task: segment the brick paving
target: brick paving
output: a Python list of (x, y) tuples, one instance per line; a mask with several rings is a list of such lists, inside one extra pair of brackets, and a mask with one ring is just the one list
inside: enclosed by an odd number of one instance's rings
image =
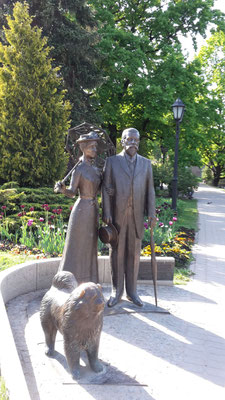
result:
[[(11, 301), (8, 305), (8, 312), (30, 392), (32, 400), (87, 400), (91, 399), (104, 400), (115, 398), (119, 400), (182, 400), (208, 399), (225, 400), (225, 320), (224, 316), (225, 300), (225, 191), (208, 187), (202, 184), (194, 196), (198, 199), (199, 217), (199, 230), (194, 251), (195, 261), (190, 265), (195, 274), (193, 279), (186, 285), (170, 287), (158, 286), (159, 306), (170, 311), (170, 314), (156, 313), (144, 313), (122, 314), (105, 317), (100, 346), (100, 356), (105, 366), (104, 373), (96, 378), (95, 374), (90, 372), (87, 367), (82, 367), (82, 377), (79, 385), (69, 377), (62, 348), (62, 338), (58, 335), (56, 346), (57, 353), (55, 359), (49, 359), (44, 356), (43, 334), (40, 326), (38, 310), (43, 291), (27, 294)], [(153, 288), (142, 284), (138, 289), (143, 300), (154, 304)], [(104, 295), (109, 296), (109, 287), (104, 287)]]

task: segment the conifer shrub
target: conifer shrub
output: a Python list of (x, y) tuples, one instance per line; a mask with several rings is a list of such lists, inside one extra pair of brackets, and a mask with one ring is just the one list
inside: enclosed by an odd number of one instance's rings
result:
[(53, 68), (51, 59), (49, 55), (50, 49), (47, 44), (47, 38), (42, 36), (41, 29), (32, 26), (32, 19), (29, 15), (28, 5), (17, 2), (14, 7), (12, 16), (7, 17), (8, 28), (4, 28), (5, 39), (6, 45), (0, 44), (0, 151), (0, 183), (15, 181), (21, 185), (33, 187), (52, 185), (54, 181), (62, 177), (67, 163), (67, 157), (64, 152), (65, 134), (69, 127), (70, 104), (64, 100), (65, 92), (62, 88), (62, 81), (59, 68)]
[(5, 182), (1, 187), (1, 189), (7, 189), (10, 188), (8, 189), (17, 188), (19, 187), (19, 183), (14, 181), (10, 181), (12, 182)]

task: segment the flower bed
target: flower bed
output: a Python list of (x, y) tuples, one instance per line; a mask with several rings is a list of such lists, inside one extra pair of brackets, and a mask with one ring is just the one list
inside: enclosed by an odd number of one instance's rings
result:
[[(40, 258), (61, 256), (63, 250), (66, 234), (68, 217), (72, 208), (71, 202), (64, 205), (50, 205), (46, 202), (38, 205), (30, 203), (10, 205), (1, 205), (0, 222), (0, 250), (9, 250), (13, 253), (18, 254), (33, 254)], [(182, 228), (178, 227), (178, 213), (173, 211), (170, 204), (161, 197), (157, 201), (156, 213), (157, 217), (157, 223), (154, 230), (155, 250), (157, 256), (170, 256), (175, 257), (176, 267), (180, 268), (186, 266), (191, 258), (191, 247), (194, 241), (194, 230)], [(151, 256), (150, 241), (150, 231), (147, 221), (145, 222), (144, 237), (142, 243), (141, 256)], [(98, 255), (108, 255), (109, 248), (102, 244), (99, 239)]]
[[(173, 238), (169, 242), (164, 242), (160, 245), (155, 245), (155, 250), (156, 256), (170, 256), (175, 258), (175, 265), (177, 268), (181, 268), (187, 265), (187, 264), (191, 259), (191, 249), (194, 242), (194, 231), (190, 229), (186, 229), (185, 231), (181, 231), (177, 232)], [(143, 247), (140, 255), (147, 256), (151, 256), (151, 250), (150, 245)]]

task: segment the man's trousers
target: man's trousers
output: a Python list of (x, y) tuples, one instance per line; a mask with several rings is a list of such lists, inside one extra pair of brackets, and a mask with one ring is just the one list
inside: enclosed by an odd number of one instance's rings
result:
[(110, 250), (110, 260), (112, 277), (113, 291), (113, 295), (119, 298), (122, 296), (124, 289), (124, 276), (127, 295), (130, 296), (136, 295), (137, 279), (139, 270), (140, 258), (141, 243), (141, 239), (137, 238), (134, 218), (133, 211), (133, 207), (128, 207), (126, 211), (125, 217), (118, 236), (118, 243), (116, 247)]

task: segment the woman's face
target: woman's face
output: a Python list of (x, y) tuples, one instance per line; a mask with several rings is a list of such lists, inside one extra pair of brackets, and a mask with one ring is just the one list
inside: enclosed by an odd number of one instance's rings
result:
[(97, 141), (89, 141), (91, 142), (87, 142), (83, 148), (83, 150), (82, 148), (84, 154), (86, 158), (92, 159), (96, 157), (97, 153), (97, 145), (98, 147)]

